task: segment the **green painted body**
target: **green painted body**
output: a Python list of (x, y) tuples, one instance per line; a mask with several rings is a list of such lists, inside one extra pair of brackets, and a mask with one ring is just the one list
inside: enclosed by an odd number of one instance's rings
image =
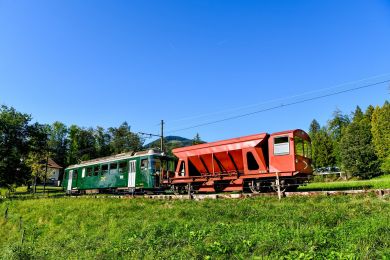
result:
[[(175, 158), (164, 156), (158, 153), (151, 154), (147, 153), (147, 154), (138, 155), (118, 156), (107, 157), (102, 160), (95, 160), (75, 165), (70, 166), (66, 168), (62, 185), (67, 192), (76, 191), (102, 189), (155, 189), (160, 188), (160, 178), (158, 174), (162, 169), (174, 172), (175, 162)], [(135, 180), (129, 182), (130, 172), (135, 172)], [(135, 170), (131, 171), (131, 165), (135, 166)], [(71, 190), (69, 183), (71, 180)], [(68, 175), (72, 173), (72, 177)]]

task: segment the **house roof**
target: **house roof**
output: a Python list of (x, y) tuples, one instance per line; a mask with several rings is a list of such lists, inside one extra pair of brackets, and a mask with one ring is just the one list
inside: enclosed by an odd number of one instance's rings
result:
[(61, 169), (63, 168), (57, 164), (53, 159), (49, 158), (48, 159), (48, 168)]

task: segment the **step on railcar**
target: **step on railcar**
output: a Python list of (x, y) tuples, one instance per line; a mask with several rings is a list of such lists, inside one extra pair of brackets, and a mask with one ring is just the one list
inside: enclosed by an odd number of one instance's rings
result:
[(302, 130), (298, 129), (270, 134), (264, 133), (247, 136), (209, 143), (174, 149), (173, 152), (179, 159), (175, 174), (171, 181), (172, 188), (176, 192), (208, 192), (241, 191), (249, 190), (253, 192), (276, 190), (276, 177), (279, 177), (282, 190), (294, 190), (306, 181), (313, 171), (311, 164), (311, 144), (309, 135)]
[(63, 185), (68, 194), (97, 193), (101, 192), (124, 193), (137, 193), (160, 192), (169, 188), (169, 177), (173, 177), (176, 163), (174, 158), (166, 155), (159, 150), (151, 150), (134, 153), (130, 152), (116, 155), (82, 162), (80, 164), (72, 165), (65, 169)]

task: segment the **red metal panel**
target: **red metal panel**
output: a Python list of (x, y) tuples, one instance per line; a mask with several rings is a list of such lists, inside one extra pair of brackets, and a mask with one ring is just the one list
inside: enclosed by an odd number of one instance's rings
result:
[[(264, 156), (261, 148), (254, 148), (257, 146), (269, 137), (266, 133), (252, 135), (226, 140), (180, 148), (174, 149), (173, 152), (179, 159), (186, 162), (186, 174), (191, 168), (190, 176), (198, 175), (212, 175), (226, 173), (248, 173), (246, 162), (246, 152), (251, 151), (259, 165), (259, 170), (254, 171), (253, 173), (265, 172), (267, 168)], [(187, 165), (187, 159), (191, 166)], [(177, 173), (176, 177), (179, 177), (177, 169)]]
[(193, 156), (223, 152), (238, 150), (249, 147), (254, 147), (260, 143), (267, 136), (266, 132), (261, 134), (258, 134), (242, 137), (225, 140), (203, 144), (196, 145), (187, 147), (173, 149), (173, 153), (179, 158), (183, 158)]
[[(310, 158), (299, 158), (295, 155), (294, 136), (299, 136), (305, 140), (311, 141), (309, 137), (304, 131), (298, 129), (275, 133), (270, 136), (265, 133), (236, 138), (215, 142), (174, 149), (173, 152), (179, 159), (179, 164), (176, 170), (175, 175), (171, 180), (171, 184), (181, 187), (187, 184), (191, 184), (197, 190), (201, 192), (243, 190), (245, 183), (264, 178), (266, 179), (275, 178), (276, 174), (280, 177), (293, 177), (303, 173), (311, 175)], [(281, 155), (274, 155), (274, 137), (288, 137), (278, 140), (277, 149)], [(182, 161), (185, 166), (184, 172), (181, 166)], [(288, 143), (289, 146), (282, 145)]]
[[(298, 129), (294, 129), (296, 130), (291, 130), (280, 132), (275, 133), (271, 135), (268, 141), (269, 147), (269, 171), (273, 173), (278, 172), (296, 172), (298, 171), (303, 173), (312, 174), (312, 169), (310, 165), (310, 161), (308, 158), (304, 158), (295, 154), (295, 146), (294, 137), (297, 136), (301, 137), (302, 139), (310, 141), (309, 135), (302, 130)], [(274, 155), (274, 138), (282, 136), (289, 136), (290, 150), (288, 155)]]
[[(285, 131), (283, 132), (279, 132), (271, 135), (268, 141), (269, 149), (269, 171), (274, 173), (277, 172), (291, 172), (295, 171), (295, 162), (294, 164), (295, 155), (294, 144), (293, 131)], [(289, 140), (289, 154), (283, 155), (275, 155), (274, 152), (274, 138), (277, 137), (281, 137), (283, 136), (288, 136)]]

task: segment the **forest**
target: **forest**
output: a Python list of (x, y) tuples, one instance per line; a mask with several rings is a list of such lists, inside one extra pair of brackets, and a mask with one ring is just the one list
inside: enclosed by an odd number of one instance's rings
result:
[[(34, 178), (43, 178), (45, 163), (49, 157), (65, 168), (70, 165), (86, 160), (131, 151), (138, 151), (144, 148), (144, 139), (132, 131), (130, 126), (126, 121), (117, 127), (104, 128), (100, 126), (87, 128), (74, 125), (67, 126), (63, 123), (58, 121), (50, 125), (37, 123), (32, 123), (32, 116), (26, 113), (20, 112), (14, 108), (3, 105), (0, 108), (0, 187), (8, 187), (31, 184)], [(387, 100), (382, 106), (370, 106), (363, 112), (359, 106), (349, 115), (336, 110), (326, 124), (321, 126), (315, 118), (309, 126), (309, 134), (312, 140), (312, 149), (313, 165), (315, 169), (334, 167), (338, 168), (352, 176), (365, 179), (370, 178), (386, 173), (390, 173), (390, 105)], [(198, 133), (192, 143), (197, 143), (201, 141)], [(169, 151), (174, 147), (168, 145)]]
[(370, 178), (386, 173), (390, 173), (390, 105), (387, 100), (382, 106), (369, 106), (364, 113), (359, 106), (349, 115), (344, 114), (339, 110), (334, 111), (332, 119), (328, 120), (326, 125), (322, 126), (315, 119), (310, 123), (309, 132), (312, 142), (312, 153), (313, 159), (312, 164), (315, 169), (326, 168), (338, 168), (350, 175), (365, 179)]

